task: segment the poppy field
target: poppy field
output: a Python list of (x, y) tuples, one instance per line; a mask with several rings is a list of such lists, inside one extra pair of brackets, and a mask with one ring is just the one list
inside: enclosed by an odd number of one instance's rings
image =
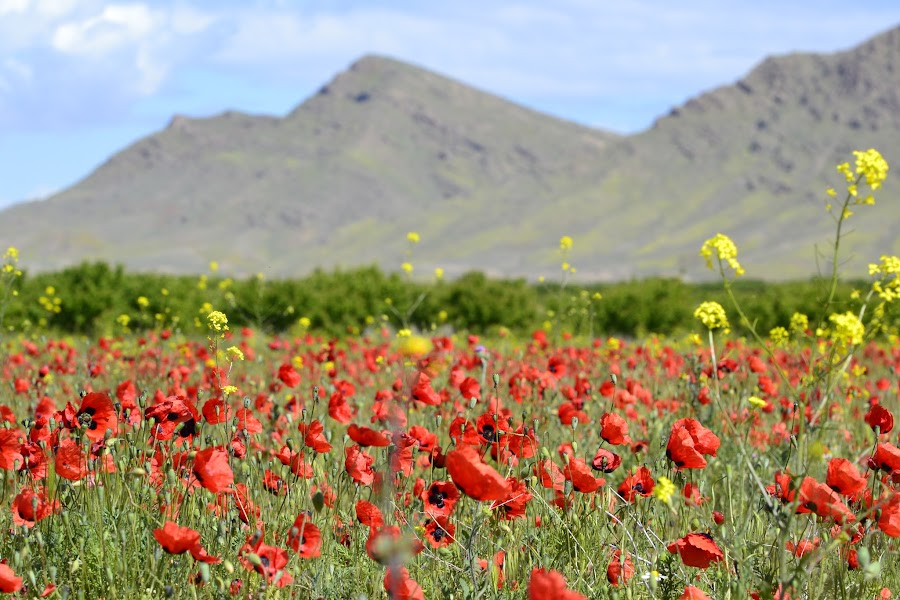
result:
[[(887, 173), (887, 163), (873, 149), (838, 167), (848, 187), (842, 199), (830, 189), (828, 206), (837, 224), (831, 273), (825, 276), (820, 314), (796, 314), (780, 326), (758, 333), (731, 284), (743, 273), (733, 241), (721, 233), (698, 245), (699, 255), (720, 276), (730, 304), (707, 301), (697, 306), (695, 331), (679, 338), (623, 339), (598, 332), (573, 334), (561, 323), (536, 323), (531, 334), (481, 336), (441, 329), (426, 333), (377, 325), (343, 338), (306, 329), (281, 334), (229, 325), (227, 311), (206, 307), (202, 335), (159, 326), (109, 336), (73, 337), (49, 331), (7, 335), (0, 340), (3, 390), (0, 400), (0, 593), (19, 598), (271, 598), (512, 599), (889, 598), (900, 591), (900, 450), (893, 415), (900, 407), (900, 345), (892, 314), (900, 289), (900, 258), (885, 255), (869, 267), (870, 285), (847, 298), (838, 295), (841, 229), (854, 210), (867, 210)], [(3, 303), (15, 302), (16, 252), (9, 249), (2, 269)], [(751, 333), (731, 334), (732, 321)]]

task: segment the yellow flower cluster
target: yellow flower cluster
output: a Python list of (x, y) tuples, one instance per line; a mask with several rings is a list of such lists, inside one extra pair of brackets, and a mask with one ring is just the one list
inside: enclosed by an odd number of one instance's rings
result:
[(900, 297), (900, 257), (883, 255), (880, 264), (874, 263), (869, 265), (869, 274), (878, 277), (872, 284), (872, 288), (875, 293), (886, 302), (891, 302)]
[(17, 248), (10, 246), (4, 255), (3, 260), (4, 264), (1, 271), (5, 274), (11, 274), (15, 277), (22, 276), (22, 271), (16, 268), (19, 258), (19, 252)]
[(410, 243), (414, 244), (418, 244), (420, 241), (420, 237), (418, 233), (413, 231), (407, 233), (407, 239)]
[(207, 324), (210, 330), (220, 332), (229, 330), (227, 325), (228, 320), (225, 314), (219, 311), (211, 311), (207, 317)]
[(807, 316), (801, 313), (796, 312), (791, 316), (789, 328), (791, 332), (798, 335), (804, 335), (809, 328), (809, 321)]
[(787, 330), (784, 327), (778, 326), (770, 330), (769, 337), (772, 342), (776, 346), (781, 346), (787, 343), (790, 336)]
[(830, 331), (830, 336), (836, 343), (845, 347), (855, 345), (861, 344), (865, 334), (865, 327), (856, 315), (849, 311), (842, 314), (834, 314), (830, 315), (829, 320), (834, 326)]
[(230, 346), (226, 351), (227, 356), (229, 361), (233, 362), (237, 360), (242, 362), (245, 358), (244, 354), (241, 349), (235, 346)]
[(767, 405), (766, 401), (756, 396), (750, 396), (747, 401), (753, 406), (757, 408), (763, 408)]
[[(864, 198), (859, 198), (858, 183), (863, 179), (872, 191), (880, 189), (887, 176), (889, 166), (887, 162), (877, 150), (870, 149), (866, 151), (854, 151), (855, 161), (855, 170), (847, 162), (837, 165), (837, 169), (844, 177), (847, 183), (848, 192), (855, 200), (854, 204), (875, 204), (874, 197), (870, 194)], [(845, 218), (853, 214), (845, 209)]]
[(560, 240), (560, 248), (564, 253), (572, 249), (573, 243), (573, 239), (569, 236), (562, 236)]
[(715, 236), (705, 241), (700, 250), (700, 255), (705, 258), (707, 267), (712, 270), (713, 268), (713, 256), (714, 252), (719, 263), (726, 262), (734, 271), (737, 276), (743, 275), (745, 271), (737, 260), (737, 248), (733, 241), (726, 235), (720, 233)]
[(725, 333), (728, 333), (730, 328), (725, 310), (718, 302), (708, 301), (700, 304), (694, 313), (695, 317), (700, 320), (702, 324), (710, 330), (723, 329)]
[(853, 153), (856, 159), (856, 173), (862, 175), (865, 179), (868, 186), (873, 190), (879, 189), (886, 178), (889, 168), (888, 163), (876, 149), (870, 149), (866, 151), (854, 151)]
[(652, 492), (653, 496), (665, 503), (669, 504), (676, 489), (674, 483), (664, 476), (660, 476), (657, 480)]
[(61, 312), (61, 306), (62, 302), (61, 298), (57, 297), (55, 288), (52, 286), (45, 287), (45, 294), (38, 299), (39, 304), (48, 312), (57, 314)]
[(408, 261), (401, 264), (401, 268), (405, 273), (410, 274), (413, 272), (413, 265), (409, 262)]

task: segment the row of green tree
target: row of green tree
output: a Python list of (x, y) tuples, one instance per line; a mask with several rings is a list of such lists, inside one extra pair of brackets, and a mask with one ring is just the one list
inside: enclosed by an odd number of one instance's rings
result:
[[(715, 299), (730, 309), (720, 283), (691, 284), (675, 279), (651, 279), (591, 285), (490, 279), (476, 271), (452, 280), (423, 283), (371, 267), (326, 272), (318, 270), (301, 279), (266, 280), (254, 277), (235, 281), (213, 275), (199, 277), (125, 272), (124, 268), (100, 263), (85, 263), (55, 273), (23, 274), (13, 284), (17, 294), (6, 296), (2, 325), (7, 330), (24, 331), (42, 328), (68, 333), (93, 334), (156, 328), (191, 330), (204, 327), (206, 314), (213, 309), (225, 312), (233, 326), (251, 326), (275, 333), (301, 326), (331, 334), (344, 334), (387, 323), (395, 327), (411, 327), (426, 331), (439, 326), (483, 334), (503, 327), (515, 333), (527, 333), (550, 323), (554, 328), (578, 334), (639, 336), (648, 332), (670, 334), (699, 329), (692, 313), (700, 302)], [(737, 281), (734, 291), (761, 333), (779, 325), (787, 326), (794, 311), (815, 316), (825, 294), (823, 281), (776, 282)], [(844, 282), (835, 297), (849, 299), (854, 288), (865, 290), (865, 282)], [(742, 329), (733, 317), (734, 330)]]

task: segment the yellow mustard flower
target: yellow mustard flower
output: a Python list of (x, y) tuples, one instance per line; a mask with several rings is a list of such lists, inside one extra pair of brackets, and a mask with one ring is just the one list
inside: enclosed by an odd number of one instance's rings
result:
[(719, 233), (705, 241), (700, 250), (700, 255), (705, 258), (707, 267), (714, 270), (713, 260), (714, 256), (720, 264), (725, 263), (734, 270), (737, 276), (742, 276), (745, 272), (737, 259), (738, 250), (731, 238), (723, 234)]
[(666, 504), (670, 504), (671, 498), (675, 491), (675, 486), (673, 482), (664, 476), (660, 476), (657, 480), (652, 492), (653, 496)]
[(211, 311), (207, 317), (207, 324), (209, 329), (221, 332), (222, 331), (227, 331), (228, 329), (227, 325), (228, 321), (227, 316), (223, 313), (219, 311)]
[(727, 334), (730, 328), (725, 309), (717, 302), (711, 301), (707, 301), (700, 304), (694, 312), (694, 316), (701, 321), (702, 324), (710, 330), (723, 329)]

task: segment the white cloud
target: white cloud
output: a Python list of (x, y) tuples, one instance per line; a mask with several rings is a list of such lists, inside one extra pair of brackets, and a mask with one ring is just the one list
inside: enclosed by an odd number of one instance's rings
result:
[(67, 15), (75, 9), (76, 5), (76, 0), (38, 0), (36, 7), (37, 14), (49, 19), (56, 19)]
[(15, 14), (17, 13), (21, 14), (27, 11), (29, 4), (29, 0), (0, 0), (0, 16), (8, 14)]
[(126, 46), (141, 42), (152, 34), (156, 32), (161, 24), (160, 16), (152, 12), (146, 5), (140, 4), (130, 5), (108, 5), (97, 15), (87, 18), (62, 24), (57, 27), (52, 38), (53, 47), (60, 52), (93, 56), (102, 56)]

